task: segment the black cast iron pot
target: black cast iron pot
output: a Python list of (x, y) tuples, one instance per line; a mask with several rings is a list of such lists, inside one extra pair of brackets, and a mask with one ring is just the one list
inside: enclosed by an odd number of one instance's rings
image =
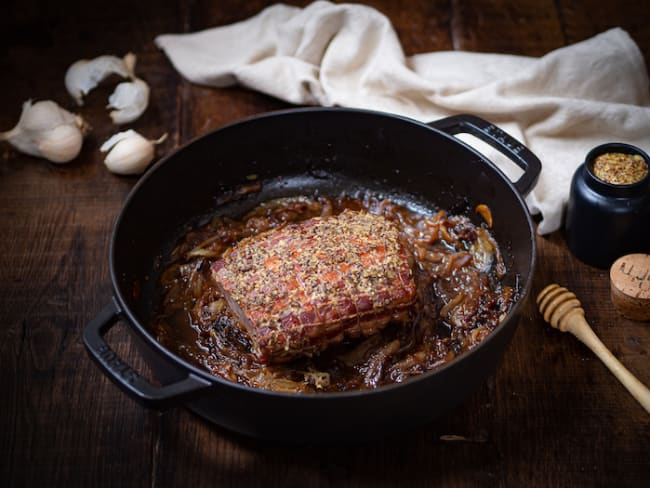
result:
[[(494, 371), (515, 330), (520, 310), (530, 291), (535, 262), (535, 241), (530, 217), (522, 197), (532, 189), (541, 168), (539, 160), (521, 144), (490, 123), (473, 116), (458, 115), (427, 124), (387, 114), (358, 110), (307, 108), (266, 114), (238, 122), (200, 137), (160, 161), (135, 185), (113, 229), (110, 253), (110, 270), (114, 293), (113, 299), (84, 330), (84, 342), (91, 356), (116, 384), (144, 405), (158, 409), (182, 404), (211, 422), (252, 437), (293, 441), (324, 441), (369, 439), (423, 424), (460, 402)], [(163, 260), (188, 225), (217, 211), (238, 214), (270, 198), (299, 194), (352, 192), (364, 189), (385, 194), (395, 200), (432, 209), (438, 207), (466, 213), (478, 224), (479, 218), (472, 210), (479, 202), (489, 205), (494, 217), (494, 234), (502, 249), (508, 270), (506, 282), (518, 288), (519, 298), (501, 325), (475, 348), (438, 369), (398, 384), (372, 390), (316, 394), (282, 393), (243, 386), (218, 378), (184, 361), (159, 344), (146, 327), (158, 301), (156, 285)], [(117, 321), (124, 319), (161, 386), (151, 384), (120, 359), (102, 338)], [(525, 171), (514, 184), (488, 160), (452, 135), (466, 132), (488, 142)], [(247, 182), (246, 176), (255, 174), (263, 184), (261, 192), (225, 204), (227, 192)]]

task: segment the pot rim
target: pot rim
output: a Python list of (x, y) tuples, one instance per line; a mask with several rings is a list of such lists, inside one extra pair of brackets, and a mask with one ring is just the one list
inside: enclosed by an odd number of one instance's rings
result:
[[(520, 312), (530, 293), (537, 260), (536, 241), (531, 217), (523, 197), (515, 187), (512, 181), (490, 160), (463, 141), (441, 130), (414, 119), (399, 115), (383, 112), (363, 109), (322, 107), (304, 107), (279, 110), (261, 113), (232, 122), (191, 139), (157, 161), (139, 180), (133, 187), (125, 200), (112, 228), (109, 252), (109, 269), (114, 295), (120, 309), (119, 313), (132, 329), (171, 364), (210, 382), (213, 387), (215, 382), (226, 387), (236, 388), (249, 393), (266, 396), (293, 398), (306, 400), (332, 400), (382, 394), (410, 387), (455, 366), (465, 358), (486, 347), (490, 344), (506, 325), (519, 319)], [(458, 355), (453, 359), (438, 367), (400, 382), (369, 389), (352, 390), (337, 392), (284, 392), (254, 387), (230, 381), (215, 375), (181, 358), (165, 347), (156, 339), (145, 325), (135, 316), (118, 286), (119, 282), (115, 265), (115, 252), (118, 230), (125, 215), (128, 211), (132, 200), (142, 186), (146, 185), (154, 172), (169, 161), (175, 158), (189, 146), (210, 137), (214, 134), (231, 128), (267, 118), (309, 113), (329, 113), (327, 112), (353, 113), (397, 119), (409, 124), (419, 126), (464, 147), (497, 173), (515, 196), (526, 219), (530, 241), (530, 272), (519, 291), (518, 298), (507, 315), (492, 332), (475, 347)], [(520, 286), (520, 276), (516, 275), (517, 285)]]

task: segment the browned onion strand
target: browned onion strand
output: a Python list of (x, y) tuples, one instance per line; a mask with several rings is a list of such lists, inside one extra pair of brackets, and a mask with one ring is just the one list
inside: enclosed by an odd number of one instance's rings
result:
[[(239, 220), (218, 215), (206, 224), (189, 231), (176, 246), (160, 279), (164, 297), (152, 326), (158, 340), (175, 353), (220, 377), (255, 387), (294, 392), (339, 391), (376, 387), (402, 381), (437, 367), (478, 344), (498, 325), (510, 308), (515, 298), (514, 290), (501, 283), (506, 271), (500, 250), (485, 223), (477, 227), (464, 215), (449, 215), (444, 209), (430, 215), (414, 212), (389, 200), (366, 194), (363, 198), (299, 196), (268, 201), (256, 207)], [(213, 284), (209, 272), (210, 264), (241, 239), (294, 222), (318, 216), (330, 216), (341, 212), (346, 208), (380, 214), (396, 223), (405, 246), (411, 255), (417, 287), (417, 300), (411, 312), (412, 319), (408, 325), (392, 324), (373, 336), (333, 346), (317, 356), (276, 365), (261, 365), (250, 351), (248, 339), (237, 326), (223, 298)]]

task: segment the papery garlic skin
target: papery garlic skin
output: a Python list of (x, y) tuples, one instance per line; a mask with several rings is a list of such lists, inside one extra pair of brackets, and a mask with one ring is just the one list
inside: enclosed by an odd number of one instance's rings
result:
[(124, 82), (119, 84), (109, 98), (108, 108), (112, 108), (117, 109), (110, 112), (110, 117), (115, 124), (124, 124), (134, 121), (142, 115), (148, 106), (150, 89), (146, 82), (140, 79), (136, 78), (131, 82)]
[(52, 101), (40, 101), (33, 104), (31, 100), (24, 102), (21, 115), (16, 126), (11, 130), (0, 134), (0, 140), (6, 140), (23, 153), (44, 158), (56, 163), (63, 163), (68, 162), (78, 156), (82, 146), (84, 132), (88, 126), (82, 118), (67, 111)]
[(154, 141), (145, 138), (134, 130), (128, 130), (114, 135), (105, 142), (100, 148), (100, 152), (108, 152), (104, 162), (108, 169), (114, 173), (124, 175), (135, 175), (143, 173), (154, 158), (154, 145), (161, 143), (166, 139), (167, 134)]
[(84, 59), (78, 61), (72, 64), (66, 72), (64, 81), (67, 90), (79, 106), (83, 105), (83, 97), (96, 87), (99, 83), (112, 74), (116, 74), (124, 78), (132, 77), (132, 67), (135, 57), (132, 53), (128, 53), (123, 59), (110, 55), (103, 55), (90, 60)]

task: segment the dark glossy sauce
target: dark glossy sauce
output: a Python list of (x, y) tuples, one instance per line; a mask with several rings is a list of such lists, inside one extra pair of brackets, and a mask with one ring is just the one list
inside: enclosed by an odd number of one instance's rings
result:
[[(296, 197), (266, 202), (238, 220), (217, 216), (208, 223), (187, 233), (173, 251), (160, 281), (163, 292), (163, 299), (152, 327), (159, 341), (178, 355), (220, 377), (250, 386), (280, 391), (338, 391), (371, 388), (398, 382), (435, 368), (476, 345), (499, 324), (514, 302), (514, 291), (501, 283), (506, 270), (498, 247), (485, 224), (475, 226), (466, 216), (448, 215), (444, 210), (433, 214), (417, 213), (389, 201), (369, 196), (360, 199), (341, 197)], [(210, 277), (209, 266), (228, 248), (244, 237), (316, 216), (338, 214), (346, 208), (380, 214), (396, 223), (400, 231), (400, 236), (411, 257), (418, 293), (417, 300), (411, 311), (411, 320), (407, 325), (391, 324), (373, 336), (332, 346), (318, 356), (276, 365), (261, 365), (252, 353), (246, 336), (241, 332)]]

